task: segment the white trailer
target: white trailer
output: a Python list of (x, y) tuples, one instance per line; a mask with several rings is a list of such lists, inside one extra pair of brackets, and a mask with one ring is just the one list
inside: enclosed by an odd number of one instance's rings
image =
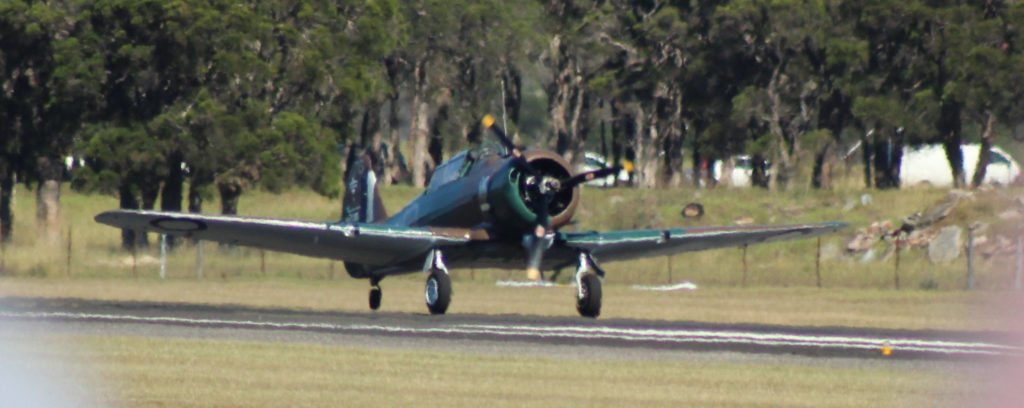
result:
[[(939, 144), (934, 144), (915, 147), (905, 147), (901, 161), (900, 180), (902, 186), (909, 186), (921, 184), (928, 184), (939, 187), (948, 187), (953, 186), (952, 171), (943, 146)], [(984, 184), (994, 184), (1007, 185), (1013, 182), (1020, 174), (1020, 167), (1010, 154), (998, 147), (992, 146), (991, 155), (984, 179)], [(966, 144), (961, 146), (965, 178), (968, 183), (972, 180), (978, 161), (980, 149), (980, 144)]]

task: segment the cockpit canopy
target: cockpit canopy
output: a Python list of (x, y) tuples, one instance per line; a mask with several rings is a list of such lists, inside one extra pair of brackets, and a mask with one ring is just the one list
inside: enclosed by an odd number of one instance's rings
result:
[(482, 157), (490, 155), (506, 155), (504, 147), (500, 144), (496, 142), (488, 140), (471, 149), (465, 150), (457, 153), (448, 160), (441, 164), (434, 172), (428, 186), (428, 190), (450, 183), (468, 174), (473, 167)]

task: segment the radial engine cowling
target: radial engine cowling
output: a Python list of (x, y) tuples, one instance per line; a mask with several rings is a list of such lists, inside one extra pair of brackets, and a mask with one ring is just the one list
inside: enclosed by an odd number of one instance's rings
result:
[(491, 179), (488, 185), (487, 200), (494, 218), (495, 226), (500, 229), (518, 232), (531, 231), (538, 223), (538, 214), (533, 210), (543, 199), (543, 192), (557, 190), (548, 206), (549, 229), (554, 230), (570, 221), (574, 213), (579, 200), (579, 187), (558, 190), (560, 180), (565, 180), (573, 175), (566, 160), (553, 152), (541, 150), (524, 152), (524, 157), (537, 174), (532, 174), (511, 161)]

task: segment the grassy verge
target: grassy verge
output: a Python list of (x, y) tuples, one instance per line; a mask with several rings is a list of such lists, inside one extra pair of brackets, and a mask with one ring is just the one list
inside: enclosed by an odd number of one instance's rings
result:
[(811, 407), (962, 406), (977, 396), (976, 381), (938, 372), (875, 368), (836, 368), (783, 364), (703, 363), (676, 361), (633, 361), (567, 360), (558, 358), (464, 354), (444, 352), (364, 349), (320, 345), (242, 342), (211, 340), (145, 339), (122, 337), (66, 337), (51, 339), (47, 348), (23, 347), (22, 355), (77, 362), (67, 373), (88, 372), (98, 386), (92, 389), (105, 404), (129, 407), (205, 407), (424, 406), (468, 407), (541, 406), (694, 406), (739, 407), (762, 406)]
[[(687, 292), (655, 292), (635, 290), (626, 285), (606, 285), (602, 318), (631, 318), (729, 323), (963, 330), (999, 330), (1017, 326), (1018, 315), (996, 309), (1024, 311), (1024, 299), (1011, 292), (965, 292), (844, 289), (821, 290), (809, 288), (710, 288)], [(6, 279), (0, 279), (0, 295), (224, 304), (334, 311), (367, 311), (367, 282), (353, 280), (323, 281), (284, 279), (191, 280), (65, 279)], [(524, 288), (497, 287), (492, 282), (457, 281), (450, 313), (523, 314), (558, 316), (575, 316), (572, 287)], [(422, 275), (413, 275), (384, 282), (383, 312), (425, 313), (422, 294)]]
[[(733, 224), (739, 222), (772, 223), (839, 220), (851, 222), (854, 228), (822, 239), (821, 284), (827, 288), (889, 289), (896, 285), (895, 257), (880, 243), (877, 253), (889, 253), (871, 260), (844, 254), (843, 247), (856, 229), (877, 221), (892, 220), (897, 226), (903, 217), (926, 209), (946, 196), (943, 190), (922, 188), (900, 191), (861, 191), (857, 190), (774, 192), (745, 189), (694, 190), (690, 189), (647, 190), (586, 188), (574, 223), (563, 229), (571, 231)], [(155, 277), (159, 272), (157, 237), (151, 236), (151, 248), (140, 251), (135, 258), (119, 249), (120, 232), (92, 221), (94, 214), (117, 207), (115, 198), (96, 195), (83, 195), (68, 191), (62, 195), (63, 235), (56, 243), (37, 239), (32, 193), (19, 186), (15, 203), (15, 241), (4, 246), (0, 255), (0, 276), (92, 278)], [(724, 249), (606, 265), (612, 283), (645, 284), (690, 280), (704, 287), (732, 287), (817, 286), (816, 240), (804, 240), (749, 247), (745, 266), (741, 249)], [(242, 248), (224, 251), (209, 242), (204, 247), (206, 277), (278, 277), (328, 279), (345, 276), (341, 263)], [(243, 195), (239, 209), (242, 214), (316, 220), (337, 220), (340, 206), (338, 200), (329, 200), (309, 192), (291, 191), (278, 196), (258, 191)], [(991, 240), (1013, 236), (1019, 222), (998, 217), (1008, 209), (1016, 208), (1015, 197), (1023, 195), (1019, 188), (981, 192), (958, 208), (943, 224), (965, 226), (981, 221), (990, 225), (984, 234)], [(964, 287), (967, 263), (964, 257), (947, 264), (931, 264), (924, 249), (914, 248), (901, 253), (899, 277), (902, 289), (954, 290)], [(1011, 253), (978, 258), (975, 263), (977, 288), (1004, 289), (1011, 285), (1014, 260)], [(166, 273), (172, 278), (195, 277), (197, 249), (187, 243), (169, 254)], [(384, 189), (384, 203), (392, 213), (421, 192), (409, 187), (395, 186)], [(680, 217), (681, 208), (689, 202), (703, 203), (708, 213), (699, 220)], [(508, 271), (473, 271), (471, 275), (487, 279), (504, 278)], [(868, 205), (861, 204), (864, 193), (873, 197)], [(215, 201), (206, 205), (207, 211), (218, 209)]]

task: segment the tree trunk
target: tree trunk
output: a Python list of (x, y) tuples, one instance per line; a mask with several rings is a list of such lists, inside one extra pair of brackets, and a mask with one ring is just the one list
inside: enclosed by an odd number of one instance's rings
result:
[[(628, 131), (629, 125), (632, 122), (628, 114), (620, 108), (620, 102), (614, 100), (610, 102), (611, 108), (612, 131), (611, 150), (612, 161), (613, 165), (625, 164), (622, 159), (624, 140)], [(631, 180), (634, 170), (632, 168), (626, 168)], [(617, 176), (615, 179), (615, 186), (619, 185), (619, 180)]]
[(635, 164), (636, 174), (636, 186), (644, 188), (652, 188), (656, 187), (658, 163), (657, 154), (654, 150), (657, 146), (656, 142), (658, 135), (656, 124), (656, 120), (651, 114), (647, 114), (642, 106), (637, 104), (635, 110), (636, 113), (634, 118), (635, 122), (633, 146), (636, 156)]
[(820, 189), (831, 189), (830, 169), (830, 165), (828, 162), (828, 157), (831, 147), (831, 143), (827, 143), (824, 147), (815, 154), (814, 164), (812, 172), (812, 180), (811, 184), (813, 188)]
[[(141, 206), (143, 210), (153, 210), (159, 195), (160, 187), (159, 181), (155, 179), (147, 180), (141, 183), (140, 188), (142, 202)], [(150, 243), (148, 239), (148, 233), (144, 231), (139, 231), (136, 233), (137, 247), (139, 249), (145, 249), (150, 247)]]
[(767, 165), (764, 157), (761, 153), (751, 155), (750, 164), (752, 168), (751, 182), (751, 186), (755, 186), (763, 188), (769, 188), (769, 177), (766, 170)]
[(664, 119), (668, 123), (664, 137), (663, 150), (665, 154), (664, 167), (664, 173), (667, 186), (675, 188), (681, 186), (683, 182), (684, 168), (684, 126), (682, 120), (683, 113), (682, 108), (682, 92), (677, 86), (673, 85), (669, 93), (668, 101), (670, 105), (667, 111), (668, 115)]
[(555, 70), (552, 82), (545, 88), (548, 95), (548, 110), (550, 129), (550, 134), (546, 141), (541, 141), (541, 146), (547, 146), (552, 138), (556, 143), (556, 152), (563, 156), (571, 145), (571, 136), (567, 128), (566, 120), (570, 102), (571, 83), (574, 79), (572, 61), (566, 54), (566, 47), (561, 44), (561, 37), (556, 35), (552, 39), (549, 45), (552, 60)]
[[(139, 203), (134, 193), (132, 183), (124, 175), (118, 189), (120, 203), (119, 207), (122, 209), (138, 209)], [(136, 231), (131, 229), (122, 229), (122, 249), (130, 251), (135, 250), (136, 238)]]
[(584, 164), (585, 160), (585, 144), (589, 130), (590, 96), (583, 87), (577, 84), (573, 88), (574, 97), (572, 104), (573, 111), (571, 119), (568, 124), (569, 146), (564, 157), (569, 163), (571, 168), (574, 172)]
[(943, 143), (949, 164), (951, 168), (954, 186), (956, 188), (962, 188), (966, 186), (966, 182), (963, 167), (963, 156), (960, 148), (962, 141), (962, 125), (961, 116), (962, 106), (957, 102), (942, 102), (940, 109), (940, 117), (938, 121), (939, 134), (943, 136)]
[(424, 163), (428, 177), (425, 178), (429, 181), (432, 176), (432, 173), (436, 166), (443, 162), (443, 130), (444, 124), (450, 120), (450, 105), (446, 102), (442, 102), (439, 108), (436, 116), (430, 126), (427, 150), (429, 161)]
[(995, 121), (996, 119), (995, 115), (990, 112), (986, 114), (987, 118), (981, 136), (981, 143), (978, 161), (972, 178), (971, 187), (976, 188), (980, 187), (984, 182), (988, 166), (991, 160), (991, 156), (992, 140), (994, 136)]
[(63, 173), (62, 160), (50, 158), (40, 158), (38, 163), (40, 175), (40, 179), (37, 189), (37, 209), (36, 214), (38, 233), (45, 242), (53, 244), (60, 242), (61, 229), (60, 222), (60, 183)]
[[(160, 208), (162, 211), (181, 212), (182, 207), (184, 174), (181, 165), (184, 156), (179, 152), (174, 152), (169, 155), (167, 166), (168, 166), (168, 175), (163, 185), (163, 188), (160, 194), (161, 204)], [(167, 242), (168, 248), (174, 248), (177, 244), (177, 239), (172, 236), (167, 236)]]
[(381, 176), (379, 183), (384, 186), (390, 185), (400, 178), (404, 179), (403, 169), (400, 158), (402, 157), (399, 142), (399, 97), (400, 93), (396, 90), (389, 98), (387, 144), (388, 152), (388, 167)]
[(12, 208), (14, 180), (14, 172), (11, 165), (4, 163), (0, 163), (0, 245), (11, 242), (13, 229), (13, 215)]
[(732, 186), (732, 179), (731, 175), (735, 167), (735, 160), (731, 157), (727, 158), (723, 158), (722, 161), (721, 171), (719, 177), (717, 181), (717, 186), (727, 188)]
[(224, 215), (236, 215), (238, 207), (238, 200), (242, 192), (242, 187), (238, 182), (230, 181), (217, 182), (217, 186), (221, 201), (221, 213)]
[(873, 143), (870, 145), (872, 150), (873, 164), (874, 186), (879, 189), (891, 189), (898, 188), (900, 184), (899, 180), (903, 146), (902, 139), (899, 135), (893, 135), (887, 130), (883, 136), (882, 132), (875, 133)]
[(414, 73), (414, 89), (412, 106), (413, 110), (412, 114), (409, 139), (412, 145), (412, 178), (414, 187), (423, 188), (426, 184), (426, 171), (428, 120), (427, 116), (428, 104), (425, 100), (426, 86), (426, 62), (420, 61), (415, 64)]
[(370, 159), (370, 168), (378, 175), (382, 175), (389, 166), (389, 164), (386, 159), (387, 152), (386, 147), (382, 148), (383, 137), (381, 128), (380, 113), (382, 105), (379, 101), (372, 100), (366, 103), (362, 117), (362, 123), (360, 135), (360, 139), (365, 152)]
[(874, 183), (873, 166), (872, 164), (873, 160), (873, 153), (874, 149), (871, 140), (874, 130), (866, 131), (861, 140), (861, 145), (863, 173), (865, 188), (871, 188), (875, 187)]
[[(221, 202), (221, 213), (224, 215), (237, 215), (239, 197), (242, 193), (242, 186), (238, 183), (228, 179), (227, 181), (217, 182), (217, 186)], [(221, 242), (218, 247), (222, 250), (231, 250), (236, 248), (235, 245)]]
[(963, 169), (963, 155), (959, 141), (951, 138), (946, 140), (943, 145), (948, 161), (950, 165), (953, 178), (953, 184), (954, 188), (962, 188), (966, 186), (965, 176)]
[(169, 156), (167, 165), (168, 167), (168, 175), (164, 183), (161, 193), (161, 211), (180, 212), (182, 208), (184, 173), (180, 164), (184, 161), (181, 152), (174, 152)]
[(504, 91), (504, 104), (509, 120), (518, 125), (520, 118), (520, 114), (522, 102), (522, 81), (521, 76), (516, 68), (511, 64), (507, 64), (504, 73), (504, 79), (503, 83)]
[(194, 181), (189, 184), (188, 203), (188, 212), (193, 213), (201, 213), (202, 211), (203, 200), (201, 194), (199, 190), (200, 186)]

